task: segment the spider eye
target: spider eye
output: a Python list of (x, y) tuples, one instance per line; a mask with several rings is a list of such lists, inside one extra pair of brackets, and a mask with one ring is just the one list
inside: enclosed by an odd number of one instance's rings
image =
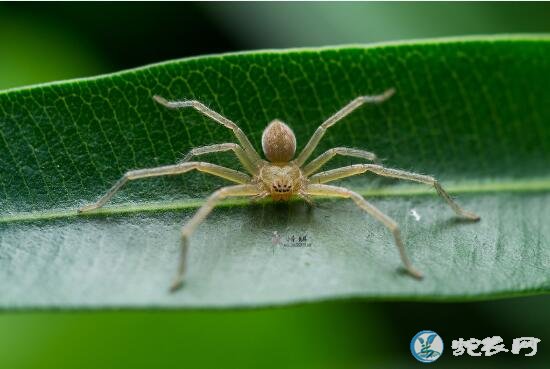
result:
[(272, 186), (273, 190), (280, 193), (286, 193), (291, 191), (292, 187), (292, 185), (290, 184), (283, 184), (276, 182), (277, 183), (273, 183)]

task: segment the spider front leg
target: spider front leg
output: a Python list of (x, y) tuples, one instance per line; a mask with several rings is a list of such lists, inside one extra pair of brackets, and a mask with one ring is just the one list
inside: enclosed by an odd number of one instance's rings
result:
[(363, 198), (361, 195), (345, 188), (328, 185), (316, 184), (310, 184), (306, 190), (307, 194), (318, 196), (326, 196), (350, 198), (355, 202), (358, 207), (365, 211), (379, 221), (391, 231), (394, 237), (395, 243), (399, 252), (401, 260), (407, 272), (412, 276), (418, 279), (423, 278), (422, 273), (415, 269), (407, 256), (397, 223)]
[(258, 168), (251, 163), (248, 157), (242, 148), (238, 144), (232, 143), (224, 143), (220, 144), (217, 144), (195, 148), (189, 151), (186, 155), (180, 162), (185, 162), (189, 161), (193, 157), (202, 155), (210, 153), (220, 152), (224, 152), (232, 150), (235, 154), (243, 166), (250, 174), (255, 175), (258, 173)]
[(301, 152), (295, 160), (296, 165), (301, 166), (305, 163), (312, 153), (325, 133), (327, 129), (342, 119), (361, 106), (366, 103), (380, 103), (391, 97), (396, 91), (392, 88), (380, 95), (370, 96), (359, 96), (330, 117), (319, 126)]
[(220, 124), (232, 130), (242, 147), (248, 158), (254, 165), (261, 161), (261, 158), (252, 145), (247, 137), (241, 129), (232, 121), (211, 109), (202, 103), (196, 100), (174, 101), (169, 101), (162, 97), (156, 95), (152, 98), (160, 104), (171, 109), (177, 109), (191, 107)]
[(358, 164), (322, 172), (314, 175), (309, 178), (310, 182), (320, 184), (363, 173), (369, 171), (382, 176), (403, 179), (422, 183), (430, 185), (434, 187), (439, 195), (444, 199), (457, 215), (467, 219), (476, 221), (480, 219), (479, 216), (460, 207), (442, 187), (436, 179), (430, 176), (422, 175), (401, 170), (386, 168), (379, 165), (371, 164)]
[(102, 207), (117, 193), (124, 184), (131, 180), (143, 178), (182, 174), (192, 170), (196, 170), (218, 176), (227, 179), (236, 183), (247, 183), (251, 180), (250, 176), (238, 171), (213, 164), (204, 162), (188, 162), (179, 164), (152, 168), (129, 171), (122, 176), (97, 202), (79, 209), (78, 212), (87, 212)]
[(181, 249), (179, 266), (176, 277), (170, 289), (172, 292), (176, 290), (182, 285), (186, 266), (187, 254), (189, 243), (189, 237), (196, 228), (206, 217), (220, 201), (228, 197), (247, 196), (252, 196), (259, 195), (260, 191), (257, 186), (248, 184), (225, 187), (218, 190), (209, 197), (206, 202), (182, 228), (181, 233)]
[(319, 156), (303, 167), (302, 171), (305, 176), (308, 176), (314, 173), (336, 155), (355, 157), (364, 159), (370, 161), (375, 161), (377, 158), (375, 154), (364, 150), (348, 148), (344, 147), (337, 147), (328, 150), (324, 153)]

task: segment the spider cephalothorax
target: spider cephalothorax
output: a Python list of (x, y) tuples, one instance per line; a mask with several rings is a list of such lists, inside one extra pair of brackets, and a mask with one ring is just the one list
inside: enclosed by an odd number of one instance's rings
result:
[(255, 176), (254, 181), (259, 184), (259, 186), (265, 195), (271, 196), (273, 200), (287, 200), (294, 195), (302, 196), (302, 190), (306, 185), (307, 180), (303, 175), (299, 167), (293, 163), (282, 163), (278, 164), (274, 163), (265, 163), (261, 168), (257, 176)]
[(273, 120), (264, 130), (262, 136), (262, 148), (265, 156), (269, 161), (262, 164), (259, 171), (253, 178), (254, 183), (258, 184), (264, 196), (270, 195), (273, 200), (287, 200), (294, 195), (302, 196), (301, 189), (306, 185), (306, 179), (303, 175), (300, 167), (291, 161), (294, 156), (296, 149), (296, 138), (291, 128), (280, 120)]
[[(395, 90), (391, 89), (380, 95), (357, 97), (321, 124), (297, 157), (293, 159), (296, 149), (296, 138), (289, 126), (279, 120), (273, 120), (265, 129), (262, 136), (262, 147), (267, 161), (261, 158), (241, 129), (233, 122), (196, 100), (180, 101), (168, 101), (158, 96), (153, 97), (160, 104), (172, 109), (191, 107), (233, 131), (240, 144), (230, 143), (216, 144), (192, 149), (181, 163), (154, 168), (129, 171), (103, 196), (95, 203), (80, 209), (80, 213), (101, 207), (129, 180), (157, 176), (181, 174), (192, 170), (196, 170), (218, 176), (238, 184), (219, 189), (213, 193), (195, 215), (183, 227), (181, 233), (181, 256), (177, 275), (171, 290), (177, 289), (183, 282), (189, 238), (194, 230), (212, 210), (218, 202), (227, 197), (244, 196), (255, 198), (270, 196), (275, 200), (287, 200), (294, 195), (307, 199), (312, 196), (326, 196), (350, 198), (362, 209), (386, 226), (392, 233), (403, 264), (410, 275), (421, 279), (421, 273), (414, 269), (406, 254), (397, 223), (372, 205), (359, 194), (346, 188), (329, 185), (324, 183), (364, 173), (368, 171), (383, 176), (409, 180), (433, 186), (458, 216), (477, 221), (479, 216), (460, 208), (433, 177), (384, 167), (376, 164), (357, 164), (326, 171), (318, 172), (323, 165), (336, 155), (351, 156), (374, 162), (375, 154), (363, 150), (342, 147), (332, 148), (306, 164), (327, 129), (365, 103), (380, 103), (392, 96)], [(232, 150), (247, 173), (205, 162), (189, 161), (192, 157), (211, 153)]]

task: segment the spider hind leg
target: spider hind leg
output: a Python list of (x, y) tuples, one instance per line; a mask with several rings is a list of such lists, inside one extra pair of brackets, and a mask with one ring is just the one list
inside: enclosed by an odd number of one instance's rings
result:
[(313, 184), (308, 186), (307, 193), (311, 195), (322, 196), (327, 196), (349, 198), (353, 200), (357, 206), (372, 216), (388, 228), (394, 237), (394, 240), (399, 252), (401, 260), (408, 274), (417, 279), (422, 279), (423, 275), (421, 272), (414, 268), (407, 255), (405, 249), (397, 223), (363, 198), (360, 194), (342, 187), (318, 184)]
[(189, 238), (193, 232), (204, 220), (219, 202), (224, 199), (229, 197), (248, 196), (255, 196), (261, 194), (257, 186), (249, 184), (243, 184), (241, 185), (229, 186), (221, 188), (214, 192), (194, 215), (181, 229), (181, 244), (180, 259), (176, 276), (170, 289), (171, 293), (177, 290), (183, 285), (187, 261), (187, 254), (189, 246)]

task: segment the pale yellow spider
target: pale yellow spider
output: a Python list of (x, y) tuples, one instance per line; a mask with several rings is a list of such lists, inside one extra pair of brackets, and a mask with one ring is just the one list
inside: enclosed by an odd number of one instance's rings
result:
[[(127, 181), (141, 178), (180, 174), (193, 170), (204, 172), (224, 178), (238, 184), (219, 189), (212, 194), (194, 216), (181, 229), (181, 254), (178, 271), (171, 290), (175, 290), (182, 286), (186, 264), (186, 257), (190, 235), (212, 210), (219, 201), (227, 197), (248, 196), (259, 198), (270, 196), (275, 200), (288, 200), (291, 196), (296, 195), (308, 201), (310, 196), (328, 196), (350, 198), (362, 209), (382, 223), (392, 232), (403, 264), (410, 275), (416, 278), (422, 278), (422, 274), (413, 267), (406, 254), (397, 223), (367, 201), (359, 194), (346, 188), (323, 184), (369, 171), (382, 176), (404, 179), (431, 185), (459, 216), (472, 220), (479, 220), (478, 216), (461, 208), (440, 185), (437, 180), (432, 177), (394, 169), (390, 169), (374, 164), (355, 164), (314, 174), (335, 155), (351, 156), (372, 161), (376, 158), (375, 154), (363, 150), (339, 147), (328, 150), (315, 159), (304, 165), (318, 144), (327, 129), (365, 103), (381, 103), (393, 95), (395, 89), (390, 89), (380, 95), (358, 97), (345, 106), (320, 125), (297, 158), (293, 159), (296, 148), (296, 139), (292, 129), (279, 120), (273, 120), (265, 129), (262, 136), (262, 149), (268, 161), (261, 158), (241, 129), (233, 122), (196, 100), (180, 101), (169, 101), (159, 96), (154, 96), (155, 100), (163, 106), (172, 109), (191, 107), (217, 122), (232, 130), (240, 144), (225, 143), (195, 148), (190, 151), (181, 163), (153, 168), (128, 171), (112, 188), (95, 203), (81, 208), (78, 212), (84, 212), (99, 208), (106, 204)], [(205, 154), (233, 150), (243, 167), (249, 174), (206, 162), (188, 161), (192, 157)]]

